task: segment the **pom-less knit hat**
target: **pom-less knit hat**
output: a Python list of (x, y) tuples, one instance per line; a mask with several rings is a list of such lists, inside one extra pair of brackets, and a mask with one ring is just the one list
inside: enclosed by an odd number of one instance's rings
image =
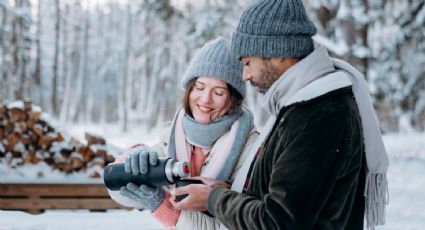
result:
[(313, 23), (309, 19), (307, 15), (303, 4), (301, 0), (260, 0), (245, 9), (240, 19), (237, 29), (232, 38), (232, 51), (236, 53), (239, 57), (249, 56), (266, 57), (272, 58), (275, 57), (304, 57), (311, 53), (314, 49), (313, 41), (311, 37), (316, 34), (317, 30)]
[(187, 70), (182, 79), (181, 83), (184, 88), (186, 88), (189, 82), (193, 79), (200, 76), (206, 76), (216, 78), (224, 81), (229, 84), (235, 89), (244, 97), (246, 93), (246, 85), (242, 78), (242, 63), (231, 51), (230, 46), (230, 42), (226, 39), (222, 37), (219, 37), (205, 44), (195, 55), (192, 59)]

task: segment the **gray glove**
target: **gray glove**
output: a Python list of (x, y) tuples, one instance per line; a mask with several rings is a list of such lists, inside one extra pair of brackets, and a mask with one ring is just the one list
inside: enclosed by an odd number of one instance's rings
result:
[(139, 187), (133, 183), (129, 183), (125, 186), (121, 187), (120, 192), (121, 195), (129, 198), (137, 202), (147, 209), (151, 211), (153, 211), (157, 209), (160, 205), (164, 199), (166, 194), (163, 188), (159, 187), (157, 187), (153, 188), (143, 184)]
[[(153, 211), (160, 206), (166, 194), (163, 188), (159, 187), (150, 187), (143, 184), (138, 186), (133, 183), (128, 183), (127, 186), (120, 187), (120, 194), (133, 200), (137, 202), (147, 209)], [(146, 147), (139, 147), (129, 150), (131, 152), (126, 156), (125, 161), (125, 169), (126, 173), (132, 173), (133, 175), (144, 174), (148, 173), (149, 168), (148, 164), (153, 165), (158, 164), (158, 154), (154, 151)]]
[(150, 149), (147, 147), (139, 147), (137, 148), (131, 149), (129, 154), (126, 156), (125, 161), (125, 172), (130, 173), (134, 174), (132, 175), (144, 174), (148, 173), (149, 166), (148, 165), (148, 161), (150, 165), (156, 165), (158, 162), (158, 154), (154, 151)]

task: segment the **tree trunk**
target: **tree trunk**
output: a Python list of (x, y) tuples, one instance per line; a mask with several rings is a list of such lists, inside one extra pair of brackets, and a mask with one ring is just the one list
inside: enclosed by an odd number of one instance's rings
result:
[(9, 77), (9, 73), (8, 75), (9, 69), (8, 63), (7, 61), (9, 53), (8, 46), (6, 42), (7, 40), (7, 35), (5, 29), (7, 25), (7, 19), (9, 14), (8, 9), (8, 5), (2, 6), (4, 5), (0, 5), (1, 16), (0, 41), (0, 53), (1, 57), (0, 68), (0, 97), (3, 98), (8, 98), (8, 90), (6, 89), (10, 88), (7, 83), (8, 83)]
[[(42, 56), (43, 56), (41, 47), (42, 23), (42, 13), (41, 15), (43, 0), (39, 0), (38, 3), (37, 17), (37, 21), (36, 46), (36, 57), (35, 64), (34, 81), (36, 85), (39, 89), (41, 88), (41, 62)], [(42, 91), (43, 90), (39, 90), (39, 102), (42, 107), (44, 106), (43, 101), (43, 95)]]
[[(89, 44), (90, 40), (89, 36), (90, 22), (90, 11), (88, 10), (84, 10), (83, 9), (85, 21), (84, 19), (83, 48), (82, 52), (83, 56), (83, 63), (82, 71), (83, 69), (82, 92), (82, 96), (79, 103), (81, 109), (80, 114), (80, 118), (81, 116), (86, 123), (88, 121), (88, 117), (87, 104), (90, 96), (90, 88), (89, 88), (91, 80), (90, 70), (90, 60), (89, 56), (90, 48)], [(89, 5), (89, 0), (86, 0), (86, 4)]]
[(54, 57), (52, 69), (53, 72), (51, 89), (52, 91), (51, 97), (51, 101), (52, 111), (54, 115), (58, 115), (58, 97), (57, 93), (58, 89), (58, 76), (59, 54), (59, 50), (60, 28), (60, 18), (61, 14), (60, 7), (60, 0), (55, 0), (55, 31), (54, 52)]
[[(79, 23), (75, 21), (72, 21), (73, 25), (73, 44), (71, 56), (71, 61), (72, 65), (70, 67), (72, 71), (71, 75), (74, 80), (75, 78), (75, 85), (70, 98), (73, 98), (72, 102), (70, 105), (69, 119), (76, 121), (78, 118), (78, 114), (80, 110), (79, 108), (79, 104), (82, 92), (82, 80), (83, 82), (81, 67), (82, 60), (81, 59), (81, 49), (80, 45), (81, 33), (81, 29)], [(78, 14), (82, 11), (80, 4), (76, 2), (73, 7), (74, 14)]]
[[(17, 88), (16, 84), (13, 80), (19, 76), (19, 68), (21, 64), (20, 62), (20, 58), (19, 53), (20, 55), (19, 44), (19, 39), (20, 35), (19, 34), (21, 27), (21, 22), (20, 18), (15, 18), (12, 23), (12, 35), (11, 42), (10, 46), (12, 54), (12, 61), (11, 65), (12, 71), (12, 79), (9, 83), (11, 83), (9, 86), (11, 91), (13, 91), (14, 97), (17, 98), (22, 98), (21, 94)], [(22, 5), (20, 0), (17, 0), (15, 3), (18, 8)]]
[(62, 32), (63, 30), (62, 43), (63, 47), (62, 52), (62, 75), (65, 79), (63, 89), (64, 87), (63, 101), (62, 99), (60, 114), (59, 113), (59, 118), (62, 123), (66, 123), (68, 120), (70, 102), (71, 88), (71, 77), (69, 73), (68, 72), (68, 45), (69, 47), (68, 38), (68, 18), (69, 6), (66, 2), (65, 5), (65, 9), (63, 13), (64, 18), (62, 22)]
[(120, 81), (120, 101), (119, 105), (120, 113), (120, 119), (122, 130), (125, 131), (128, 129), (128, 121), (129, 103), (129, 94), (131, 89), (128, 84), (129, 78), (129, 67), (130, 55), (131, 45), (132, 19), (131, 4), (128, 4), (127, 9), (127, 14), (126, 25), (125, 36), (126, 36), (123, 54), (122, 73)]

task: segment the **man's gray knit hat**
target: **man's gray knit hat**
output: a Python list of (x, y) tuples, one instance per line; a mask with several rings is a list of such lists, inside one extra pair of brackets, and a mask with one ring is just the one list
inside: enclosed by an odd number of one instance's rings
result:
[(237, 29), (232, 38), (232, 51), (236, 53), (239, 57), (249, 56), (266, 57), (304, 57), (311, 53), (314, 49), (313, 41), (311, 37), (316, 34), (317, 30), (313, 23), (309, 19), (307, 15), (303, 4), (301, 0), (260, 0), (245, 9), (240, 19)]
[(184, 88), (186, 88), (189, 82), (193, 79), (200, 76), (207, 76), (219, 79), (224, 81), (231, 85), (235, 89), (244, 97), (246, 93), (246, 85), (242, 78), (242, 63), (237, 56), (232, 53), (230, 47), (230, 42), (226, 39), (222, 37), (217, 38), (208, 42), (200, 49), (196, 53), (192, 59), (187, 70), (182, 79), (181, 83)]

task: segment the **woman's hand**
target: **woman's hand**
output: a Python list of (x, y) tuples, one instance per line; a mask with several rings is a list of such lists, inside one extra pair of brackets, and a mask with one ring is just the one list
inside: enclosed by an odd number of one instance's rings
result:
[(125, 159), (125, 171), (128, 173), (132, 173), (133, 175), (144, 174), (148, 173), (149, 169), (149, 165), (153, 165), (153, 166), (158, 164), (158, 155), (157, 153), (146, 146), (138, 146), (134, 148), (133, 148), (128, 151), (128, 154)]
[(164, 199), (166, 195), (166, 191), (163, 188), (159, 187), (150, 187), (146, 185), (142, 184), (141, 186), (138, 186), (133, 183), (129, 182), (126, 186), (121, 187), (120, 192), (121, 195), (126, 197), (136, 202), (141, 206), (149, 210), (153, 211), (157, 209), (160, 205)]

